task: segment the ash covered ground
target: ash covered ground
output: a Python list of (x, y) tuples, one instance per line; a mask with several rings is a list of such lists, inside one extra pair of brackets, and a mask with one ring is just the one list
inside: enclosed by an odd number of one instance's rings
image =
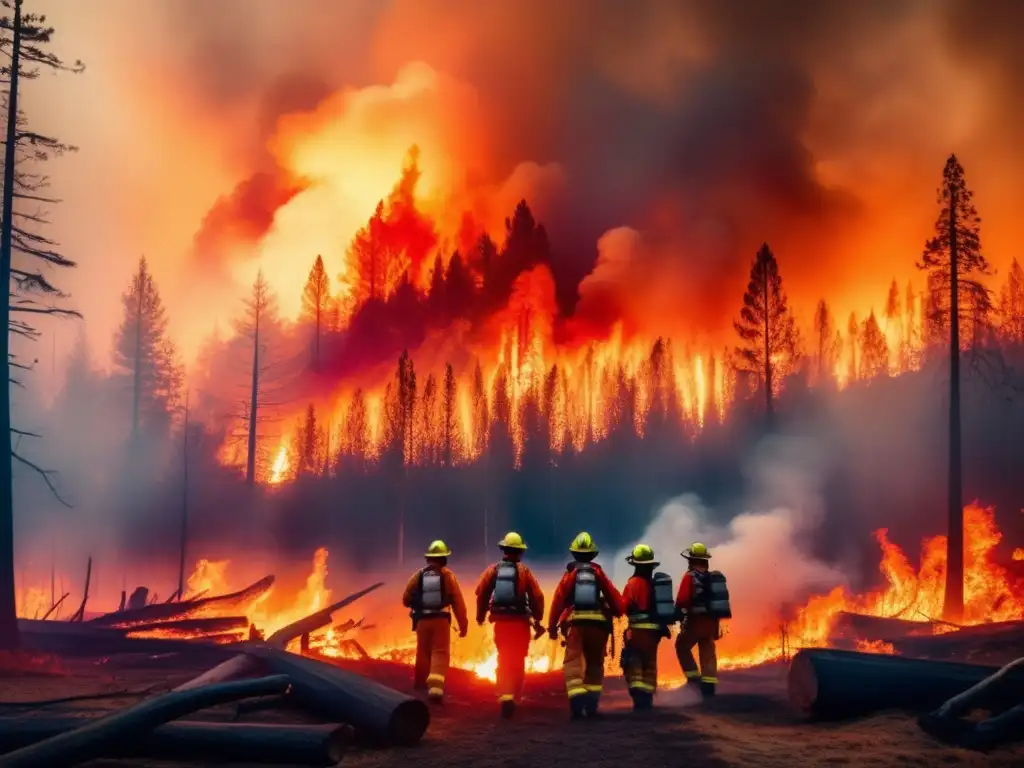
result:
[[(609, 679), (605, 717), (599, 722), (569, 722), (559, 673), (529, 676), (523, 707), (511, 722), (498, 719), (491, 685), (467, 672), (451, 671), (448, 703), (433, 710), (432, 722), (422, 742), (415, 748), (378, 750), (354, 745), (341, 763), (348, 766), (516, 766), (557, 765), (618, 766), (624, 764), (663, 766), (694, 764), (708, 767), (757, 765), (767, 768), (812, 765), (899, 766), (1020, 766), (1024, 760), (1024, 744), (987, 755), (940, 746), (919, 731), (912, 716), (902, 713), (883, 713), (858, 720), (834, 723), (810, 723), (792, 710), (786, 699), (786, 665), (774, 664), (724, 675), (719, 697), (712, 704), (700, 704), (686, 688), (661, 692), (657, 709), (643, 718), (632, 715), (621, 679)], [(29, 701), (103, 692), (133, 691), (174, 686), (203, 671), (203, 664), (189, 665), (180, 660), (114, 658), (62, 661), (59, 674), (0, 678), (0, 702)], [(139, 697), (127, 696), (26, 711), (4, 706), (3, 716), (97, 715), (130, 705)], [(411, 671), (407, 666), (382, 662), (348, 663), (348, 667), (402, 690), (411, 689)], [(263, 712), (243, 715), (245, 722), (300, 722), (301, 714)], [(155, 767), (181, 765), (162, 761), (97, 760), (87, 764), (96, 768), (119, 766)], [(236, 714), (233, 706), (204, 711), (195, 719), (230, 720)]]

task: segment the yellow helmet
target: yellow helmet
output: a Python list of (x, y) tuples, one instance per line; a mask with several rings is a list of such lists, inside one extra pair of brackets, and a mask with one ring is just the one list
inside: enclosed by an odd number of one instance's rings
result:
[(425, 555), (426, 558), (443, 558), (451, 556), (451, 552), (443, 540), (435, 540), (429, 545), (427, 553)]
[(682, 556), (688, 560), (708, 560), (712, 557), (705, 544), (698, 542), (694, 542), (689, 549), (682, 553)]
[(632, 552), (625, 560), (632, 565), (644, 565), (656, 567), (661, 564), (655, 561), (654, 554), (652, 548), (645, 544), (638, 544), (633, 548)]
[(568, 550), (573, 553), (590, 554), (598, 554), (598, 549), (590, 534), (586, 532), (581, 532), (574, 538)]
[(518, 533), (509, 531), (505, 536), (498, 544), (498, 547), (504, 549), (509, 549), (526, 550), (527, 547), (522, 538)]

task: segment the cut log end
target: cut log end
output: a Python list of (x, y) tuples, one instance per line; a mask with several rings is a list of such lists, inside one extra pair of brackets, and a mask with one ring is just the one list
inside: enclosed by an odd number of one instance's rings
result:
[(419, 742), (428, 728), (430, 717), (429, 710), (423, 702), (413, 699), (399, 704), (392, 713), (388, 725), (388, 742), (400, 746), (411, 746)]
[(802, 712), (809, 714), (814, 711), (814, 706), (818, 696), (818, 679), (812, 661), (808, 655), (798, 652), (792, 659), (788, 677), (788, 690), (791, 703)]

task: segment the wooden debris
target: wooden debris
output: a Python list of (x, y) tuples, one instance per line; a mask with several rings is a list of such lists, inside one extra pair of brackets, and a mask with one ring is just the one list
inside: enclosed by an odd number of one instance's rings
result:
[(91, 625), (103, 627), (127, 627), (137, 624), (144, 624), (199, 617), (211, 612), (223, 613), (229, 610), (241, 610), (270, 589), (274, 582), (274, 576), (270, 575), (240, 591), (226, 595), (215, 596), (168, 604), (152, 604), (136, 610), (127, 610), (103, 615), (90, 621)]
[(848, 612), (839, 612), (830, 634), (830, 641), (837, 643), (844, 640), (853, 641), (858, 640), (891, 642), (896, 639), (917, 635), (932, 636), (935, 623), (930, 621), (912, 621), (900, 618), (888, 618)]
[(69, 619), (70, 622), (80, 622), (83, 620), (85, 609), (87, 603), (91, 576), (92, 559), (90, 555), (87, 562), (87, 569), (84, 588), (83, 598), (79, 608)]
[(941, 660), (996, 662), (1000, 663), (1024, 655), (1024, 621), (1010, 621), (976, 625), (963, 628), (953, 632), (928, 636), (898, 638), (891, 641), (898, 654)]
[(235, 633), (240, 636), (249, 629), (249, 621), (245, 616), (239, 617), (222, 617), (186, 619), (132, 626), (126, 629), (126, 636), (130, 638), (147, 637), (160, 637), (184, 639), (197, 638), (202, 638), (231, 633)]
[[(182, 761), (189, 764), (223, 761), (244, 765), (275, 764), (325, 766), (336, 765), (342, 758), (351, 734), (349, 727), (337, 725), (279, 725), (191, 722), (176, 722), (159, 726), (148, 733), (133, 735), (109, 746), (102, 753), (102, 757), (141, 758)], [(82, 729), (82, 718), (25, 718), (0, 720), (0, 752), (18, 749)]]
[(306, 636), (331, 624), (333, 613), (350, 604), (382, 586), (384, 582), (378, 582), (364, 589), (354, 593), (327, 607), (300, 620), (286, 626), (273, 633), (267, 640), (267, 644), (279, 648), (285, 648), (292, 640)]
[(56, 602), (51, 605), (50, 609), (42, 616), (41, 620), (47, 620), (61, 605), (70, 593), (64, 593)]
[[(826, 649), (803, 649), (794, 656), (789, 672), (788, 683), (790, 701), (800, 710), (819, 717), (841, 717), (864, 714), (883, 709), (919, 710), (932, 708), (975, 685), (996, 671), (994, 667)], [(1019, 680), (1024, 684), (1024, 669)]]
[[(1001, 744), (1024, 738), (1024, 687), (1021, 683), (1021, 674), (1024, 670), (1024, 658), (1019, 658), (968, 689), (948, 700), (934, 712), (922, 716), (918, 721), (921, 728), (931, 735), (941, 740), (963, 746), (981, 749), (988, 749)], [(978, 723), (964, 719), (975, 710), (987, 710), (996, 714)]]
[(67, 768), (108, 754), (166, 723), (201, 709), (257, 696), (280, 695), (289, 689), (289, 678), (283, 674), (269, 677), (229, 682), (173, 692), (152, 698), (108, 716), (90, 721), (85, 725), (19, 749), (5, 756), (0, 763), (4, 768)]
[(429, 724), (430, 714), (425, 702), (371, 680), (315, 659), (301, 656), (269, 646), (254, 646), (247, 651), (265, 662), (268, 670), (288, 677), (292, 683), (291, 696), (297, 705), (331, 719), (349, 724), (378, 745), (413, 745), (421, 739)]

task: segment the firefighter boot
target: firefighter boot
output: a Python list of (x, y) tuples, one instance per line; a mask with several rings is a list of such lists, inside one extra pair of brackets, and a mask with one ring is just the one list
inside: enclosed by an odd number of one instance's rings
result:
[(511, 719), (515, 713), (516, 707), (516, 702), (510, 699), (508, 700), (502, 700), (500, 704), (500, 709), (501, 717), (505, 719)]
[(633, 700), (633, 708), (635, 712), (643, 712), (650, 711), (653, 706), (653, 694), (645, 691), (634, 691), (631, 692)]
[(598, 718), (602, 716), (599, 711), (599, 707), (601, 694), (596, 692), (592, 692), (583, 697), (584, 701), (584, 707), (586, 714), (589, 718)]
[(700, 683), (700, 690), (702, 695), (705, 700), (712, 698), (716, 692), (716, 683), (712, 682), (702, 681)]
[(586, 696), (578, 695), (569, 699), (569, 703), (570, 715), (572, 720), (581, 720), (585, 715)]

